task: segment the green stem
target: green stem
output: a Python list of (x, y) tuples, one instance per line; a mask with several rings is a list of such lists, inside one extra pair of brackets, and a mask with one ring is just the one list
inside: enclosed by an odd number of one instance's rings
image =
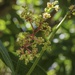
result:
[(66, 18), (68, 14), (68, 12), (61, 21), (56, 27), (54, 30), (53, 32), (52, 30), (52, 34), (51, 32), (47, 39), (48, 40), (50, 40), (50, 42), (53, 38), (55, 34), (62, 24)]
[[(35, 68), (40, 59), (44, 52), (44, 50), (41, 50), (40, 55), (38, 58), (37, 57), (32, 66), (26, 75), (30, 75)], [(59, 28), (65, 19), (66, 19), (67, 15), (68, 14), (66, 14), (59, 24), (57, 26), (55, 30), (51, 33), (47, 39), (48, 40), (50, 40), (50, 42), (53, 38), (56, 32)]]

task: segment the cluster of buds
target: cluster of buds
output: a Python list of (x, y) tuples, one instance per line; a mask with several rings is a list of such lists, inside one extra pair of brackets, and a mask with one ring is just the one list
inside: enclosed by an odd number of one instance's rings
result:
[[(38, 16), (38, 14), (36, 17), (34, 13), (25, 6), (24, 9), (25, 10), (21, 13), (21, 17), (26, 21), (24, 22), (29, 22), (32, 28), (32, 31), (30, 32), (31, 31), (27, 32), (29, 31), (24, 32), (20, 32), (18, 35), (17, 40), (18, 46), (19, 44), (19, 49), (16, 51), (19, 56), (20, 61), (21, 60), (25, 60), (25, 64), (26, 64), (31, 61), (36, 57), (39, 57), (40, 53), (40, 50), (50, 50), (50, 41), (45, 39), (50, 35), (51, 31), (51, 28), (47, 22), (45, 22), (46, 19), (51, 17), (51, 14), (50, 16), (49, 12), (51, 9), (55, 9), (57, 11), (59, 7), (55, 4), (57, 4), (57, 1), (51, 3), (49, 2), (47, 3), (47, 7), (45, 9), (45, 13), (43, 13), (43, 14)], [(33, 23), (36, 27), (37, 28), (34, 28)]]
[(75, 15), (75, 5), (71, 5), (69, 8), (70, 11), (72, 15)]
[(44, 11), (43, 16), (44, 19), (50, 18), (52, 16), (49, 14), (52, 9), (55, 9), (57, 12), (59, 9), (58, 1), (53, 1), (55, 2), (50, 3), (52, 2), (47, 2), (47, 6)]
[(46, 19), (51, 17), (51, 15), (46, 12), (44, 13), (43, 14), (43, 18), (45, 18)]
[(21, 17), (27, 21), (32, 22), (33, 20), (33, 13), (30, 9), (29, 11), (27, 6), (21, 6), (25, 9), (24, 10), (21, 14)]
[(16, 52), (17, 52), (17, 55), (19, 55), (19, 59), (21, 60), (25, 60), (25, 63), (27, 66), (28, 62), (32, 61), (35, 57), (39, 57), (40, 53), (39, 55), (40, 50), (39, 52), (39, 47), (43, 47), (40, 49), (47, 50), (45, 49), (50, 49), (50, 42), (45, 40), (43, 37), (39, 36), (38, 37), (34, 35), (35, 36), (33, 36), (27, 32), (23, 32), (19, 33), (17, 40), (17, 42), (20, 47)]

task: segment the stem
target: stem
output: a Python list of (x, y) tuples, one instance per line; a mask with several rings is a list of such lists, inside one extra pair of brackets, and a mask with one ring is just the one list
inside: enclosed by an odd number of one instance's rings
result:
[(38, 28), (35, 32), (35, 34), (40, 30), (41, 26), (42, 23), (41, 22)]
[[(38, 58), (37, 57), (32, 66), (26, 75), (30, 75), (35, 68), (40, 59), (43, 54), (45, 50), (41, 50), (40, 55)], [(56, 32), (59, 28), (63, 22), (66, 18), (68, 14), (68, 12), (57, 26), (55, 30), (51, 33), (47, 39), (48, 40), (50, 40), (50, 42), (53, 38)]]
[(34, 28), (31, 22), (30, 23), (33, 31), (33, 35), (34, 33)]
[(66, 18), (68, 14), (68, 12), (61, 21), (54, 30), (53, 32), (52, 30), (52, 34), (51, 32), (47, 39), (48, 40), (50, 40), (50, 42), (53, 38), (55, 34), (62, 24), (63, 22)]

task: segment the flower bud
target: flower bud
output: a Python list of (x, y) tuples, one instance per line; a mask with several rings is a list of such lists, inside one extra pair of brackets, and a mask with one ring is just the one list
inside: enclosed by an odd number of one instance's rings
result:
[(48, 2), (47, 3), (47, 8), (52, 8), (53, 7), (52, 3)]
[(43, 13), (43, 18), (46, 19), (51, 17), (51, 15), (47, 13)]
[(68, 8), (71, 10), (73, 10), (75, 7), (75, 5), (72, 5)]
[(55, 7), (54, 7), (57, 12), (59, 9), (59, 5), (55, 5)]
[(53, 5), (55, 5), (59, 2), (57, 1), (52, 2)]

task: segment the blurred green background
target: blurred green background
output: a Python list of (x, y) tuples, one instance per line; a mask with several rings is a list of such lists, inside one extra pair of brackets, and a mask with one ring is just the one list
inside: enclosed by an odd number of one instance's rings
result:
[[(52, 41), (51, 47), (51, 51), (46, 51), (40, 61), (39, 64), (40, 65), (47, 71), (48, 75), (75, 75), (75, 16), (72, 16), (71, 14), (71, 18), (67, 18), (60, 29), (59, 29), (54, 38)], [(10, 51), (15, 51), (17, 48), (16, 44), (16, 40), (18, 33), (24, 31), (25, 29), (25, 25), (24, 20), (20, 18), (20, 15), (23, 9), (22, 6), (26, 4), (37, 14), (38, 14), (42, 13), (44, 9), (46, 6), (47, 2), (51, 1), (50, 2), (55, 1), (53, 0), (0, 0), (0, 39), (3, 43), (6, 48)], [(51, 12), (52, 16), (50, 19), (46, 20), (52, 28), (59, 23), (62, 18), (68, 9), (70, 5), (75, 4), (75, 0), (59, 0), (60, 9), (57, 13), (54, 11)], [(2, 61), (1, 59), (0, 62), (0, 75), (9, 75), (8, 70), (8, 69)]]

